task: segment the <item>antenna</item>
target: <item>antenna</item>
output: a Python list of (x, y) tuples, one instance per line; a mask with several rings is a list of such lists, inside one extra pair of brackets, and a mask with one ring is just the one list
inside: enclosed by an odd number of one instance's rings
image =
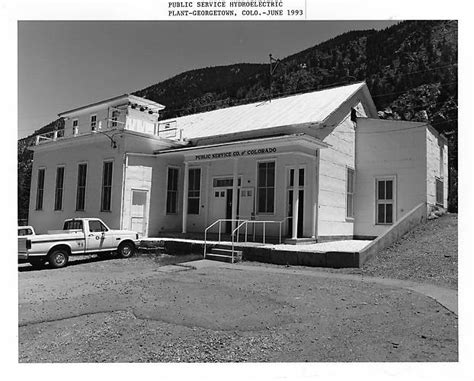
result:
[(271, 102), (272, 98), (272, 91), (273, 75), (279, 64), (281, 62), (280, 59), (276, 59), (272, 57), (272, 54), (269, 54), (270, 66), (270, 75), (269, 82), (270, 80), (269, 87), (269, 102)]

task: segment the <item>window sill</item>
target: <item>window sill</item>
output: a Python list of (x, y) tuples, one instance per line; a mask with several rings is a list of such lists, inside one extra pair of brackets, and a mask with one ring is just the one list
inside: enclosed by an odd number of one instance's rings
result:
[(353, 217), (346, 217), (345, 220), (347, 222), (354, 222), (355, 218)]

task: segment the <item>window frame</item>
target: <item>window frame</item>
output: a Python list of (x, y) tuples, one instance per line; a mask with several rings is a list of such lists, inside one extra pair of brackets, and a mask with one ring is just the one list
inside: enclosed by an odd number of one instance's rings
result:
[[(346, 220), (351, 221), (353, 221), (355, 217), (355, 210), (354, 206), (355, 194), (355, 171), (354, 167), (346, 166), (346, 216)], [(352, 173), (352, 192), (349, 191), (349, 174)], [(353, 198), (351, 204), (352, 208), (351, 213), (350, 215), (348, 205), (349, 203), (349, 197)]]
[(120, 115), (120, 111), (117, 109), (113, 108), (111, 114), (111, 128), (116, 128), (118, 125), (118, 119)]
[[(103, 163), (102, 175), (101, 196), (100, 211), (103, 212), (111, 212), (112, 210), (112, 197), (113, 193), (112, 191), (113, 183), (114, 161), (112, 160), (104, 160)], [(108, 185), (105, 184), (105, 170), (106, 164), (110, 164), (111, 165), (110, 176), (110, 184)], [(108, 208), (104, 207), (105, 200), (105, 196), (107, 191), (111, 192), (110, 193), (108, 199)]]
[[(77, 171), (76, 192), (76, 206), (75, 210), (78, 211), (85, 211), (86, 207), (87, 182), (87, 178), (88, 164), (87, 162), (79, 162), (77, 166)], [(85, 169), (84, 184), (82, 187), (80, 184), (80, 167), (85, 165)], [(82, 199), (83, 206), (81, 210), (79, 207), (79, 193), (82, 188), (83, 190), (83, 201)]]
[[(435, 176), (435, 202), (437, 206), (445, 207), (444, 206), (444, 183), (443, 178)], [(440, 188), (441, 192), (441, 200), (438, 199), (438, 182), (441, 186)]]
[[(271, 159), (269, 160), (258, 160), (256, 163), (256, 192), (255, 197), (256, 201), (256, 215), (276, 215), (276, 199), (275, 201), (277, 178), (277, 165), (275, 159)], [(260, 187), (259, 182), (259, 173), (260, 165), (265, 164), (269, 164), (272, 163), (273, 165), (274, 174), (273, 175), (274, 183), (272, 187), (269, 187), (267, 183), (265, 187)], [(268, 211), (267, 204), (264, 212), (260, 210), (260, 189), (264, 189), (267, 190), (273, 188), (273, 206), (272, 211)], [(267, 178), (267, 173), (266, 176)]]
[[(44, 195), (45, 183), (46, 171), (46, 167), (39, 167), (37, 170), (37, 176), (36, 193), (36, 197), (35, 210), (40, 211), (42, 211), (44, 206)], [(42, 173), (42, 181), (40, 182), (40, 173)], [(41, 182), (41, 187), (40, 189), (40, 184)]]
[[(187, 201), (187, 209), (186, 213), (189, 215), (199, 215), (200, 213), (200, 207), (201, 201), (200, 201), (202, 185), (202, 172), (201, 167), (189, 167), (188, 170), (188, 180)], [(190, 182), (191, 177), (190, 175), (191, 171), (199, 171), (199, 187), (196, 191), (196, 189), (191, 189), (191, 180)], [(197, 199), (198, 204), (197, 213), (190, 213), (190, 210), (191, 200), (195, 200)], [(198, 196), (192, 195), (194, 196), (190, 196), (190, 192), (198, 192)]]
[[(90, 117), (90, 123), (91, 131), (95, 131), (97, 128), (97, 114), (91, 114)], [(95, 120), (92, 119), (95, 118)]]
[(72, 127), (73, 135), (75, 135), (79, 133), (79, 119), (77, 118), (73, 119), (72, 119), (71, 123)]
[[(56, 179), (55, 183), (54, 204), (54, 211), (62, 211), (63, 209), (64, 186), (65, 170), (65, 165), (58, 165), (56, 168)], [(58, 176), (59, 172), (62, 168), (62, 183), (60, 189), (58, 186)], [(58, 197), (58, 191), (60, 191), (60, 197)]]
[[(375, 225), (389, 226), (395, 224), (397, 220), (396, 206), (397, 204), (397, 179), (395, 175), (390, 175), (388, 176), (377, 176), (375, 179)], [(392, 181), (392, 199), (388, 200), (387, 199), (379, 200), (379, 187), (378, 183), (382, 181)], [(379, 222), (378, 217), (378, 210), (380, 204), (385, 204), (383, 205), (392, 204), (392, 222), (384, 222)], [(385, 221), (386, 221), (386, 213), (385, 215)], [(386, 192), (386, 185), (385, 190)]]
[[(175, 166), (167, 166), (166, 190), (166, 192), (165, 215), (175, 215), (179, 214), (179, 201), (178, 203), (179, 197), (179, 182), (180, 168)], [(170, 174), (170, 170), (175, 170), (176, 172), (176, 190), (170, 190), (169, 187)], [(175, 211), (173, 212), (169, 211), (168, 208), (169, 202), (170, 192), (173, 192), (175, 195), (175, 206), (174, 204)]]

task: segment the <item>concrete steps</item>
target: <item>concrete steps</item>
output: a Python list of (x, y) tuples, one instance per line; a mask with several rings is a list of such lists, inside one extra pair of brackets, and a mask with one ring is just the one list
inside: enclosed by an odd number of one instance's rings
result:
[(232, 249), (227, 246), (219, 246), (211, 247), (208, 253), (206, 253), (206, 259), (224, 262), (233, 263), (240, 262), (242, 259), (242, 250), (234, 250), (234, 257), (232, 260)]

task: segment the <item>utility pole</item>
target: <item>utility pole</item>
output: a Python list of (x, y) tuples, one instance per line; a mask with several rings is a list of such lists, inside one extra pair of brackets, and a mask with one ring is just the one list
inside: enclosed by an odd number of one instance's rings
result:
[(272, 54), (269, 54), (270, 62), (270, 74), (269, 93), (269, 99), (268, 99), (271, 103), (272, 97), (272, 91), (273, 75), (278, 66), (280, 62), (280, 59), (276, 59), (272, 57)]

